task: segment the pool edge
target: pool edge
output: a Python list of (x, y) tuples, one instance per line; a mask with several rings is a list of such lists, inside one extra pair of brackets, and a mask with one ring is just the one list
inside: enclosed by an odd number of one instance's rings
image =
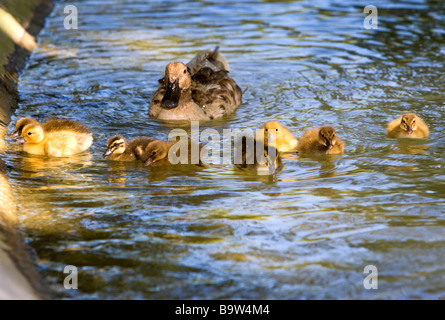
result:
[[(0, 300), (26, 300), (47, 299), (51, 297), (47, 286), (37, 272), (36, 268), (32, 261), (30, 253), (18, 228), (16, 204), (14, 199), (12, 190), (7, 177), (7, 168), (1, 157), (6, 147), (5, 139), (12, 112), (17, 108), (19, 98), (17, 87), (20, 71), (24, 68), (31, 52), (17, 44), (9, 37), (9, 42), (3, 45), (3, 51), (0, 57), (0, 279)], [(0, 7), (10, 14), (31, 35), (35, 37), (44, 26), (45, 20), (54, 7), (53, 0), (24, 0), (14, 1), (0, 0)], [(6, 32), (0, 29), (4, 38)]]

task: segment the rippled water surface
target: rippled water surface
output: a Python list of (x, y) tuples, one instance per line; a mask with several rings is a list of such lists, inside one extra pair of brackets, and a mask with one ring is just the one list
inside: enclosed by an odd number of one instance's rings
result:
[[(49, 160), (25, 155), (11, 145), (5, 159), (19, 208), (21, 227), (37, 257), (38, 268), (58, 298), (99, 299), (216, 299), (221, 298), (264, 299), (445, 298), (445, 172), (444, 167), (445, 7), (442, 1), (374, 1), (379, 13), (378, 30), (363, 29), (365, 1), (191, 1), (59, 1), (39, 38), (39, 43), (19, 81), (21, 102), (13, 120), (29, 115), (42, 120), (55, 115), (79, 120), (92, 128), (95, 138), (91, 153), (67, 159)], [(298, 138), (306, 129), (331, 123), (346, 144), (346, 154), (329, 159), (304, 158), (294, 154), (286, 155), (285, 169), (272, 178), (235, 170), (231, 165), (173, 168), (145, 168), (136, 163), (112, 163), (101, 158), (108, 136), (119, 133), (129, 138), (142, 134), (164, 139), (173, 126), (148, 118), (148, 104), (168, 61), (189, 61), (198, 51), (218, 46), (229, 61), (232, 76), (245, 91), (243, 103), (232, 118), (201, 124), (201, 128), (232, 129), (258, 128), (269, 119), (281, 120)], [(407, 111), (419, 113), (430, 127), (430, 139), (417, 141), (390, 140), (384, 135), (387, 122)], [(79, 268), (79, 290), (64, 290), (62, 269), (69, 264)], [(63, 7), (71, 3), (79, 9), (79, 29), (65, 30)], [(365, 265), (378, 267), (378, 290), (366, 290), (363, 286)]]

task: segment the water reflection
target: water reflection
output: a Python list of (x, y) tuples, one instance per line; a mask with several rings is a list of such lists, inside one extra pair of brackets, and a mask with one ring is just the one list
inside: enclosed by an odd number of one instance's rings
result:
[(390, 146), (391, 150), (387, 153), (389, 154), (412, 155), (428, 155), (429, 147), (429, 145), (425, 144), (425, 140), (419, 141), (418, 141), (410, 139), (398, 139), (397, 144), (390, 144)]
[(32, 155), (21, 152), (21, 154), (17, 154), (15, 159), (14, 166), (17, 170), (21, 171), (23, 178), (29, 178), (43, 176), (50, 174), (50, 175), (65, 174), (67, 169), (74, 169), (78, 170), (92, 165), (93, 156), (87, 152), (69, 157), (63, 158), (52, 158), (44, 156)]
[[(379, 1), (379, 30), (363, 30), (363, 8), (349, 1), (225, 2), (178, 1), (168, 2), (142, 2), (127, 0), (105, 7), (97, 1), (82, 1), (90, 14), (83, 16), (79, 30), (70, 30), (69, 38), (63, 28), (62, 0), (40, 36), (40, 43), (20, 79), (21, 108), (15, 116), (68, 116), (88, 125), (97, 139), (90, 152), (93, 158), (75, 163), (47, 163), (25, 166), (26, 156), (12, 148), (4, 157), (19, 205), (20, 223), (38, 257), (40, 269), (60, 298), (269, 299), (315, 298), (320, 299), (444, 297), (445, 291), (441, 286), (445, 257), (442, 253), (445, 189), (443, 119), (443, 34), (445, 13), (443, 6), (432, 1), (406, 2)], [(345, 155), (310, 158), (293, 153), (283, 154), (285, 169), (272, 177), (235, 169), (232, 164), (215, 164), (204, 167), (144, 167), (138, 163), (115, 163), (101, 158), (107, 137), (120, 132), (131, 138), (142, 134), (165, 140), (173, 125), (148, 118), (148, 104), (168, 61), (189, 61), (198, 51), (218, 45), (231, 64), (231, 74), (246, 91), (243, 104), (231, 118), (201, 124), (201, 128), (230, 129), (259, 128), (266, 120), (277, 119), (298, 137), (312, 124), (335, 123), (347, 147)], [(420, 114), (431, 127), (431, 139), (417, 142), (387, 139), (384, 128), (393, 115), (409, 110)], [(77, 292), (64, 291), (61, 270), (67, 264), (78, 265), (81, 276)], [(363, 289), (363, 267), (369, 263), (379, 266), (379, 293)]]

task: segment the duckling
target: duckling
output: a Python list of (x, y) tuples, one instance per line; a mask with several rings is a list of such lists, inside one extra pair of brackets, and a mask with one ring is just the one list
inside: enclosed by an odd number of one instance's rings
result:
[(107, 148), (102, 157), (107, 157), (108, 160), (123, 161), (132, 161), (141, 160), (140, 157), (143, 149), (152, 141), (155, 139), (148, 137), (138, 137), (134, 138), (127, 143), (126, 139), (121, 135), (114, 135), (108, 139), (107, 144)]
[[(46, 121), (42, 125), (47, 132), (60, 130), (64, 130), (64, 128), (72, 126), (72, 121), (66, 119), (53, 117)], [(22, 136), (22, 132), (25, 126), (29, 124), (39, 124), (39, 121), (33, 118), (29, 117), (25, 117), (20, 119), (16, 123), (16, 128), (14, 132), (10, 136), (11, 139), (17, 138)]]
[[(272, 175), (276, 174), (278, 170), (282, 168), (282, 159), (277, 149), (273, 145), (269, 145), (260, 139), (253, 139), (253, 148), (248, 146), (247, 142), (247, 138), (243, 135), (241, 142), (241, 149), (242, 159), (241, 163), (237, 164), (236, 162), (237, 160), (236, 156), (237, 150), (235, 150), (235, 165), (240, 169), (245, 169), (256, 170), (258, 174), (267, 175)], [(264, 157), (263, 161), (257, 158), (258, 154), (257, 153), (257, 148), (261, 148), (264, 150), (262, 154)]]
[(413, 113), (406, 113), (400, 117), (388, 123), (387, 130), (387, 134), (389, 138), (410, 138), (425, 139), (429, 137), (429, 131), (428, 127), (422, 119)]
[(22, 138), (19, 142), (24, 144), (24, 151), (31, 154), (40, 155), (44, 155), (52, 157), (65, 157), (80, 153), (88, 149), (93, 144), (93, 137), (88, 127), (78, 122), (66, 119), (57, 118), (51, 121), (51, 123), (39, 124), (41, 123), (26, 120), (27, 123), (21, 131)]
[(161, 165), (169, 165), (171, 164), (168, 158), (168, 153), (170, 149), (177, 141), (169, 141), (155, 140), (146, 145), (146, 146), (139, 155), (145, 166), (154, 165), (158, 166)]
[(320, 128), (312, 129), (304, 133), (300, 139), (298, 144), (297, 151), (301, 154), (312, 154), (316, 155), (327, 154), (338, 154), (343, 153), (344, 149), (344, 145), (343, 141), (338, 138), (333, 127), (329, 126), (325, 126)]
[[(197, 151), (197, 163), (194, 162), (194, 158), (192, 154), (193, 150), (192, 144), (196, 143), (189, 139), (187, 149), (188, 151), (187, 158), (186, 160), (181, 153), (181, 147), (179, 146), (177, 150), (170, 151), (171, 149), (178, 141), (174, 141), (152, 140), (139, 154), (139, 158), (141, 159), (145, 166), (162, 166), (180, 164), (196, 164), (202, 167), (202, 163), (199, 158), (200, 154), (200, 149), (199, 144), (195, 150)], [(176, 159), (169, 159), (169, 153), (174, 152)], [(170, 160), (174, 161), (173, 164)]]
[[(277, 121), (269, 121), (260, 128), (264, 130), (264, 140), (265, 144), (270, 144), (274, 145), (279, 152), (288, 152), (296, 150), (298, 143), (298, 141), (287, 128)], [(257, 135), (256, 139), (260, 139), (260, 135), (262, 132), (260, 131)]]
[(235, 111), (241, 103), (242, 95), (242, 91), (232, 78), (228, 76), (229, 69), (226, 59), (220, 54), (218, 46), (214, 51), (208, 50), (200, 53), (186, 65), (180, 62), (173, 62), (167, 65), (164, 78), (159, 80), (160, 86), (153, 96), (152, 100), (149, 107), (149, 115), (155, 118), (163, 120), (210, 120), (228, 116)]

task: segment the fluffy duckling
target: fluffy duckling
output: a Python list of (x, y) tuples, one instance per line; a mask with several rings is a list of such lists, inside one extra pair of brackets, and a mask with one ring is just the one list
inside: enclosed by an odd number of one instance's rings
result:
[(406, 113), (400, 117), (390, 122), (387, 127), (387, 134), (389, 138), (410, 138), (425, 139), (429, 137), (429, 131), (428, 127), (422, 119), (413, 113)]
[[(179, 145), (177, 150), (170, 151), (171, 149), (178, 141), (172, 141), (154, 140), (147, 144), (147, 145), (140, 154), (140, 158), (145, 166), (162, 166), (180, 164), (193, 164), (202, 165), (202, 164), (199, 158), (200, 154), (200, 149), (198, 144), (197, 148), (197, 163), (195, 163), (192, 154), (192, 143), (195, 143), (190, 140), (187, 142), (188, 144), (187, 148), (188, 154), (183, 156), (181, 153), (181, 148)], [(170, 162), (169, 155), (170, 152), (175, 152), (176, 159), (171, 159), (173, 163)], [(188, 157), (185, 160), (184, 156)]]
[(211, 120), (227, 116), (235, 111), (241, 103), (242, 95), (242, 91), (232, 78), (227, 75), (229, 71), (227, 61), (220, 53), (218, 46), (214, 51), (208, 50), (200, 53), (186, 65), (180, 62), (173, 62), (167, 65), (164, 78), (159, 80), (160, 86), (153, 96), (152, 100), (149, 107), (149, 115), (155, 118), (163, 120)]
[[(271, 175), (276, 174), (278, 170), (282, 168), (282, 159), (277, 149), (273, 145), (269, 145), (260, 140), (254, 139), (253, 142), (253, 148), (248, 146), (247, 142), (247, 138), (243, 135), (241, 143), (241, 148), (242, 160), (240, 164), (237, 164), (237, 158), (236, 156), (237, 150), (235, 150), (235, 166), (241, 169), (245, 169), (256, 170), (258, 174), (267, 175)], [(258, 159), (257, 156), (258, 156), (257, 151), (259, 147), (263, 149), (262, 155), (265, 157), (262, 159)], [(261, 150), (259, 153), (261, 154)]]
[[(61, 118), (57, 118), (53, 117), (41, 124), (47, 132), (54, 131), (63, 130), (67, 127), (73, 127), (73, 121)], [(16, 122), (16, 126), (15, 131), (11, 133), (10, 138), (13, 139), (18, 138), (22, 136), (22, 132), (25, 127), (30, 124), (40, 124), (36, 119), (29, 117), (25, 117), (20, 119)]]
[(298, 144), (297, 151), (301, 154), (312, 154), (316, 155), (327, 154), (338, 154), (343, 153), (344, 149), (344, 143), (337, 136), (333, 127), (329, 126), (325, 126), (320, 128), (312, 129), (304, 133), (300, 139)]
[(107, 148), (102, 157), (107, 157), (108, 160), (123, 161), (132, 161), (141, 160), (140, 156), (147, 145), (155, 139), (148, 137), (138, 137), (134, 138), (127, 143), (126, 139), (121, 135), (114, 135), (108, 139), (107, 144)]
[[(288, 152), (296, 150), (298, 143), (298, 141), (287, 128), (277, 121), (269, 121), (260, 128), (264, 130), (264, 140), (265, 144), (270, 144), (276, 147), (279, 152)], [(260, 131), (257, 135), (257, 139), (261, 139), (260, 135), (263, 132)]]
[(88, 127), (78, 122), (66, 119), (57, 118), (47, 122), (43, 125), (36, 121), (24, 120), (25, 124), (21, 130), (21, 135), (22, 139), (18, 142), (24, 144), (24, 151), (31, 154), (38, 155), (44, 155), (52, 157), (65, 157), (80, 153), (88, 149), (93, 144), (93, 137)]
[(171, 164), (168, 158), (168, 154), (170, 149), (177, 141), (170, 141), (154, 140), (147, 145), (143, 150), (143, 151), (140, 155), (145, 167), (146, 166), (154, 165), (156, 166), (165, 165), (169, 165)]

